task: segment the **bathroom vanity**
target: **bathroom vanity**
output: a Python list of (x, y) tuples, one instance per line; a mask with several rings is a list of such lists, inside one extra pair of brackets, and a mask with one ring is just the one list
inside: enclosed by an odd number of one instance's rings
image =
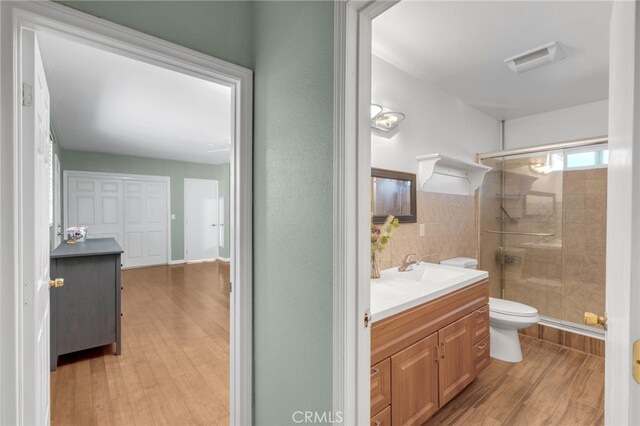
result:
[(379, 280), (372, 280), (371, 303), (373, 324), (371, 334), (371, 425), (420, 425), (469, 385), (490, 362), (489, 333), (489, 290), (486, 272), (424, 263), (407, 272), (398, 272), (395, 268), (383, 271)]

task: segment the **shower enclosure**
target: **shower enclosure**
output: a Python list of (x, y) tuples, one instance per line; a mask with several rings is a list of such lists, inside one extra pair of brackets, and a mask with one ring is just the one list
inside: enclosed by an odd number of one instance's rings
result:
[(601, 329), (583, 325), (584, 312), (603, 314), (605, 307), (605, 276), (607, 173), (608, 155), (607, 138), (594, 139), (479, 155), (479, 162), (492, 168), (479, 191), (479, 254), (480, 268), (489, 271), (491, 296), (524, 303), (538, 309), (543, 324), (594, 335), (604, 335)]

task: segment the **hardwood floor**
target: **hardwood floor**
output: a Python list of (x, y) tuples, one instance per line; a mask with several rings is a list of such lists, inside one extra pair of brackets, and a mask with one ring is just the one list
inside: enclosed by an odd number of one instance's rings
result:
[(134, 269), (123, 271), (122, 312), (122, 356), (114, 356), (114, 345), (60, 357), (58, 371), (51, 373), (52, 425), (162, 425), (229, 424), (229, 265), (221, 262), (208, 262), (195, 264)]
[(598, 357), (526, 336), (521, 336), (524, 362), (512, 364), (492, 359), (489, 367), (483, 371), (473, 383), (429, 420), (426, 425), (571, 425), (602, 425), (604, 413), (604, 358)]

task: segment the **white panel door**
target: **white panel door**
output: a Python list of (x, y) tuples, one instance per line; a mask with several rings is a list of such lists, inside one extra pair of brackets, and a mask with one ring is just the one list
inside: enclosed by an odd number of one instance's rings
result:
[(25, 97), (21, 111), (22, 141), (21, 139), (22, 161), (21, 213), (22, 217), (20, 231), (23, 237), (22, 256), (22, 281), (20, 286), (23, 293), (23, 301), (21, 321), (21, 376), (22, 424), (35, 425), (45, 425), (50, 423), (49, 354), (49, 249), (49, 169), (51, 162), (49, 155), (49, 112), (49, 93), (35, 33), (23, 28), (23, 42), (21, 47), (22, 85)]
[(184, 229), (185, 247), (185, 260), (189, 261), (215, 259), (218, 255), (220, 239), (218, 229), (220, 225), (219, 220), (218, 181), (201, 179), (185, 179), (184, 188), (184, 205), (185, 225)]
[(67, 195), (68, 207), (65, 228), (71, 226), (87, 226), (87, 238), (114, 238), (124, 249), (123, 229), (123, 179), (98, 178), (91, 176), (68, 176), (66, 192)]
[(168, 213), (167, 198), (168, 184), (164, 181), (154, 181), (132, 180), (126, 179), (124, 183), (124, 230), (125, 234), (124, 243), (124, 254), (123, 258), (125, 267), (134, 267), (164, 264), (168, 263), (167, 225), (167, 217)]

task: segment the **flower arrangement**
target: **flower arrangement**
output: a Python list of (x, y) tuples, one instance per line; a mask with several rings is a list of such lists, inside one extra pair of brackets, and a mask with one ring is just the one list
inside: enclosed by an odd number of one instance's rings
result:
[(393, 230), (399, 227), (399, 220), (392, 215), (388, 215), (384, 223), (380, 227), (371, 223), (371, 278), (380, 278), (380, 271), (378, 263), (377, 254), (385, 249), (392, 236)]
[(77, 242), (81, 242), (86, 240), (87, 227), (80, 227), (74, 226), (66, 229), (65, 232), (67, 236), (67, 241), (66, 239), (67, 244), (74, 244)]

